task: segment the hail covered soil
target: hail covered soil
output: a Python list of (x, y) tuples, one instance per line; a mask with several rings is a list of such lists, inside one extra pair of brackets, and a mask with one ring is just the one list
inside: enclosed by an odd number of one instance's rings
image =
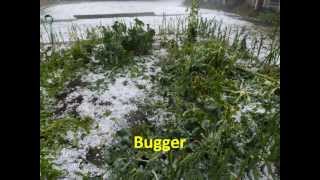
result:
[(64, 147), (55, 159), (54, 163), (58, 169), (67, 173), (64, 179), (78, 179), (86, 175), (92, 177), (103, 176), (107, 177), (107, 173), (103, 164), (103, 152), (105, 147), (111, 144), (113, 135), (116, 131), (124, 127), (127, 127), (129, 123), (146, 118), (155, 123), (161, 123), (162, 119), (168, 114), (165, 110), (158, 109), (149, 116), (144, 114), (144, 112), (139, 110), (138, 105), (145, 102), (151, 102), (162, 101), (162, 98), (156, 95), (156, 86), (153, 82), (158, 73), (162, 70), (156, 65), (159, 60), (167, 54), (165, 49), (159, 50), (154, 50), (152, 55), (134, 58), (138, 63), (130, 67), (125, 68), (122, 72), (110, 77), (110, 72), (101, 73), (89, 72), (82, 76), (80, 81), (64, 99), (60, 101), (56, 108), (60, 110), (59, 116), (63, 116), (68, 113), (73, 113), (82, 117), (88, 117), (93, 118), (94, 122), (91, 128), (90, 133), (86, 135), (80, 130), (75, 132), (69, 131), (65, 138), (70, 142), (76, 142), (74, 146)]

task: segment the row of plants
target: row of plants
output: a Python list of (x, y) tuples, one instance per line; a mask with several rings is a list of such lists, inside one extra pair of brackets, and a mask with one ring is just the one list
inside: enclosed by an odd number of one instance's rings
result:
[[(162, 44), (164, 44), (173, 38), (177, 43), (179, 43), (187, 39), (197, 38), (198, 41), (205, 40), (212, 38), (218, 39), (227, 43), (234, 48), (237, 49), (237, 48), (242, 50), (242, 52), (246, 51), (247, 54), (251, 56), (251, 60), (255, 63), (260, 63), (261, 61), (268, 64), (271, 58), (274, 62), (279, 62), (280, 58), (280, 28), (274, 27), (271, 31), (265, 32), (256, 32), (252, 31), (245, 27), (231, 26), (225, 26), (222, 21), (218, 21), (214, 18), (210, 19), (196, 16), (196, 19), (191, 13), (188, 17), (184, 18), (179, 18), (167, 20), (164, 16), (164, 20), (159, 28), (159, 34), (161, 38)], [(195, 9), (190, 8), (190, 11), (196, 14), (199, 12)], [(194, 37), (196, 33), (197, 37)]]
[[(196, 7), (190, 14), (191, 20), (182, 42), (172, 41), (164, 43), (169, 52), (169, 56), (161, 61), (162, 74), (157, 78), (159, 93), (165, 100), (162, 106), (175, 115), (164, 121), (162, 125), (156, 125), (151, 122), (132, 123), (129, 127), (119, 130), (116, 135), (113, 144), (106, 149), (105, 158), (106, 167), (110, 175), (108, 179), (184, 179), (188, 180), (203, 179), (260, 179), (267, 176), (280, 179), (280, 171), (280, 68), (273, 55), (268, 63), (251, 63), (252, 55), (247, 53), (247, 47), (241, 46), (242, 41), (238, 41), (235, 45), (231, 45), (222, 39), (215, 36), (208, 37), (204, 40), (198, 40), (199, 33)], [(167, 152), (155, 152), (151, 150), (133, 149), (133, 136), (142, 136), (146, 138), (187, 138), (187, 146), (181, 150), (174, 150)]]
[(63, 110), (57, 108), (58, 103), (64, 100), (74, 87), (81, 85), (81, 76), (86, 72), (90, 71), (111, 72), (116, 73), (130, 64), (135, 64), (134, 56), (146, 55), (150, 52), (152, 45), (154, 33), (153, 29), (146, 27), (142, 21), (136, 19), (134, 26), (128, 27), (123, 23), (117, 22), (111, 27), (100, 27), (88, 30), (86, 34), (87, 38), (84, 40), (79, 38), (69, 47), (60, 49), (58, 45), (43, 47), (40, 50), (40, 125), (40, 144), (41, 148), (40, 159), (40, 175), (41, 179), (57, 179), (65, 174), (53, 165), (52, 161), (63, 147), (70, 146), (76, 146), (76, 142), (69, 142), (66, 138), (67, 131), (75, 132), (81, 130), (84, 134), (89, 133), (93, 120), (89, 118), (81, 118), (76, 114), (69, 113), (62, 116), (58, 116)]

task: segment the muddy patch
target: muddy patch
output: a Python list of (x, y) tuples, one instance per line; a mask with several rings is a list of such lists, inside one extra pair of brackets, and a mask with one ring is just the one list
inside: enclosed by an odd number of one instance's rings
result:
[(103, 165), (105, 160), (104, 159), (104, 150), (99, 146), (94, 148), (89, 148), (89, 149), (86, 155), (86, 160), (91, 163), (97, 166), (98, 167), (104, 166)]
[(146, 117), (145, 113), (139, 110), (135, 111), (128, 112), (130, 113), (126, 115), (125, 116), (126, 121), (127, 119), (128, 124), (133, 125), (135, 125), (148, 122), (147, 115)]
[(82, 95), (78, 94), (80, 95), (73, 97), (75, 98), (69, 99), (65, 99), (60, 101), (58, 106), (54, 112), (55, 117), (56, 116), (60, 116), (66, 113), (69, 113), (70, 115), (77, 116), (79, 115), (77, 111), (77, 108), (80, 106), (84, 99)]

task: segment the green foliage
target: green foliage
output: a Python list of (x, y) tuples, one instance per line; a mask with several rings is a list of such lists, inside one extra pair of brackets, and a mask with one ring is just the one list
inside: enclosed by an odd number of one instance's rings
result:
[(51, 113), (46, 112), (41, 110), (40, 117), (40, 158), (40, 178), (44, 180), (47, 179), (56, 179), (64, 173), (55, 168), (52, 163), (52, 157), (58, 150), (67, 145), (75, 145), (76, 142), (68, 142), (65, 136), (68, 131), (74, 132), (82, 128), (87, 134), (89, 132), (92, 121), (90, 118), (83, 118), (85, 119), (77, 118), (70, 118), (54, 119), (50, 119)]
[(60, 147), (60, 146), (64, 144), (70, 143), (66, 141), (65, 136), (67, 131), (75, 132), (77, 130), (81, 128), (85, 130), (88, 134), (92, 120), (89, 118), (82, 119), (78, 118), (70, 118), (56, 119), (52, 120), (43, 118), (41, 120), (41, 129), (40, 133), (41, 145), (45, 147), (45, 148), (56, 149)]
[[(53, 97), (63, 91), (67, 86), (68, 82), (76, 78), (79, 73), (86, 69), (90, 69), (94, 70), (101, 66), (105, 69), (115, 69), (120, 68), (133, 62), (133, 55), (147, 55), (151, 49), (154, 35), (154, 30), (148, 26), (146, 31), (144, 29), (144, 25), (140, 20), (136, 19), (133, 27), (129, 28), (123, 23), (116, 22), (112, 27), (101, 27), (100, 29), (92, 30), (88, 30), (87, 33), (88, 40), (78, 40), (69, 48), (63, 51), (56, 51), (50, 50), (51, 55), (47, 55), (48, 51), (41, 52), (40, 71), (40, 86), (45, 89), (50, 97)], [(101, 32), (103, 38), (98, 38), (97, 34)], [(92, 61), (94, 56), (96, 61)]]
[[(237, 66), (236, 62), (237, 58), (237, 54), (235, 54), (218, 42), (214, 42), (207, 43), (202, 43), (192, 48), (188, 47), (186, 53), (184, 47), (178, 54), (183, 56), (174, 57), (175, 61), (172, 68), (173, 69), (171, 77), (175, 77), (176, 81), (172, 81), (172, 91), (167, 94), (173, 94), (174, 101), (179, 103), (174, 104), (175, 108), (183, 110), (178, 113), (185, 113), (184, 108), (188, 102), (200, 109), (212, 117), (198, 117), (199, 122), (208, 119), (212, 124), (221, 123), (220, 128), (211, 129), (212, 137), (218, 136), (216, 140), (210, 138), (210, 133), (205, 135), (209, 142), (205, 141), (204, 145), (215, 143), (224, 144), (222, 147), (218, 148), (221, 152), (226, 151), (228, 146), (232, 149), (233, 156), (240, 158), (235, 144), (245, 140), (247, 138), (241, 139), (234, 139), (233, 135), (243, 133), (243, 136), (250, 136), (255, 140), (254, 143), (248, 143), (248, 147), (243, 153), (248, 154), (244, 156), (254, 156), (258, 157), (271, 155), (267, 153), (262, 155), (261, 152), (254, 152), (268, 147), (269, 145), (264, 138), (269, 139), (276, 139), (279, 134), (279, 121), (278, 112), (271, 113), (273, 107), (278, 107), (279, 103), (279, 97), (271, 93), (280, 86), (276, 81), (268, 86), (265, 85), (266, 77), (272, 76), (272, 74), (265, 74), (263, 78)], [(233, 115), (239, 104), (248, 104), (258, 102), (271, 114), (265, 114), (263, 118), (256, 113), (242, 115), (241, 124), (239, 125), (231, 121)], [(242, 123), (254, 121), (258, 127), (255, 132), (251, 132), (250, 124), (242, 124)], [(210, 153), (217, 153), (211, 157), (221, 156), (216, 150)], [(261, 159), (255, 159), (253, 164), (257, 164)], [(269, 122), (269, 126), (261, 122)], [(182, 117), (182, 121), (185, 121), (186, 117)], [(271, 79), (280, 79), (277, 76)], [(205, 148), (211, 149), (212, 145)], [(246, 85), (242, 84), (245, 79)], [(268, 95), (262, 96), (259, 93)], [(257, 133), (254, 136), (250, 133)], [(262, 130), (265, 128), (270, 128), (267, 130)], [(256, 89), (249, 91), (247, 89)], [(236, 163), (231, 161), (231, 164)]]
[(135, 23), (133, 27), (127, 28), (124, 23), (116, 22), (112, 27), (112, 29), (108, 29), (104, 27), (102, 29), (103, 39), (103, 46), (97, 49), (96, 59), (99, 59), (102, 64), (106, 67), (112, 68), (123, 65), (128, 64), (132, 62), (132, 55), (145, 55), (149, 53), (151, 49), (154, 35), (154, 30), (149, 27), (149, 24), (146, 31), (144, 28), (144, 25), (142, 21), (135, 19)]
[[(262, 174), (260, 169), (265, 166), (270, 170), (280, 162), (279, 145), (280, 137), (279, 98), (279, 66), (274, 62), (280, 50), (272, 43), (271, 52), (262, 65), (250, 63), (249, 59), (254, 58), (253, 54), (248, 52), (247, 37), (239, 32), (230, 46), (228, 44), (227, 29), (222, 30), (220, 24), (197, 18), (198, 6), (195, 0), (189, 18), (189, 24), (186, 32), (187, 38), (182, 44), (174, 40), (165, 43), (170, 55), (161, 62), (162, 75), (155, 78), (158, 82), (161, 89), (159, 93), (166, 101), (166, 110), (174, 114), (176, 118), (170, 119), (158, 127), (150, 122), (132, 123), (130, 127), (118, 131), (114, 138), (114, 144), (106, 148), (105, 157), (106, 163), (110, 175), (109, 179), (230, 179), (240, 179), (253, 174), (257, 180)], [(41, 116), (41, 178), (55, 179), (62, 174), (53, 166), (51, 156), (61, 147), (67, 145), (74, 145), (78, 142), (67, 142), (64, 135), (68, 130), (75, 131), (79, 129), (89, 130), (91, 120), (74, 117), (68, 117), (60, 119), (53, 119), (51, 99), (65, 91), (71, 81), (77, 78), (79, 73), (88, 68), (94, 70), (101, 66), (106, 70), (116, 70), (130, 64), (132, 74), (138, 76), (140, 69), (134, 65), (133, 56), (148, 54), (152, 46), (154, 31), (148, 27), (145, 31), (143, 22), (136, 19), (134, 25), (128, 28), (125, 24), (117, 22), (111, 27), (102, 27), (97, 31), (101, 33), (101, 37), (93, 31), (88, 31), (88, 40), (79, 40), (68, 49), (58, 52), (54, 51), (51, 55), (41, 55)], [(181, 150), (171, 151), (167, 153), (133, 149), (132, 139), (135, 134), (149, 138), (187, 138), (187, 147)], [(197, 37), (207, 38), (201, 41), (196, 41)], [(238, 118), (234, 116), (238, 113), (242, 115)], [(110, 112), (106, 112), (104, 116), (108, 116)], [(251, 68), (259, 69), (253, 72)]]
[(51, 162), (51, 161), (46, 158), (42, 157), (40, 153), (40, 178), (41, 180), (45, 180), (50, 179), (48, 180), (58, 179), (63, 173), (55, 168), (54, 168), (52, 163)]
[(95, 57), (98, 61), (99, 59), (99, 64), (104, 66), (105, 69), (108, 69), (120, 67), (123, 65), (130, 63), (132, 61), (131, 56), (123, 47), (122, 45), (123, 37), (124, 39), (122, 32), (117, 31), (114, 29), (108, 29), (104, 27), (102, 27), (103, 39), (102, 38), (103, 43), (101, 47), (100, 45), (96, 50)]
[[(40, 94), (41, 114), (40, 142), (41, 146), (40, 163), (41, 179), (58, 179), (63, 173), (56, 169), (52, 163), (52, 158), (62, 147), (69, 146), (76, 146), (77, 142), (68, 142), (65, 137), (68, 131), (75, 132), (81, 129), (88, 133), (93, 120), (87, 118), (80, 118), (76, 116), (70, 117), (66, 116), (60, 119), (54, 118), (55, 107), (59, 101), (64, 100), (70, 89), (77, 85), (77, 83), (81, 83), (80, 78), (81, 73), (88, 69), (95, 71), (99, 66), (106, 70), (111, 70), (115, 71), (123, 66), (134, 63), (133, 59), (133, 55), (143, 55), (148, 54), (152, 46), (154, 31), (148, 26), (146, 31), (144, 28), (144, 24), (136, 18), (134, 27), (127, 28), (125, 24), (116, 22), (112, 27), (102, 27), (98, 29), (91, 29), (87, 31), (87, 40), (82, 40), (76, 37), (76, 42), (69, 47), (64, 49), (56, 49), (50, 48), (41, 50), (40, 58)], [(106, 116), (109, 114), (106, 111)]]
[(147, 31), (144, 30), (144, 23), (141, 21), (137, 19), (135, 19), (135, 24), (132, 28), (128, 30), (128, 35), (123, 42), (123, 45), (125, 49), (129, 51), (133, 51), (135, 55), (141, 55), (148, 54), (150, 50), (152, 47), (153, 37), (155, 34), (154, 30), (149, 27), (149, 25), (147, 25)]
[(195, 42), (196, 40), (197, 34), (198, 34), (197, 30), (199, 18), (198, 19), (199, 5), (199, 0), (192, 0), (191, 5), (191, 6), (188, 17), (188, 21), (187, 36), (187, 40), (190, 42)]
[[(251, 72), (249, 67), (238, 65), (238, 59), (242, 56), (239, 49), (235, 49), (218, 39), (196, 43), (186, 42), (180, 47), (175, 46), (169, 50), (170, 54), (169, 58), (164, 61), (161, 67), (163, 71), (160, 81), (161, 93), (168, 101), (168, 111), (175, 114), (176, 119), (158, 126), (149, 123), (134, 124), (130, 128), (120, 130), (115, 138), (117, 143), (106, 149), (108, 167), (111, 172), (111, 179), (240, 179), (254, 174), (256, 180), (262, 177), (261, 167), (268, 166), (270, 172), (276, 179), (277, 175), (270, 168), (280, 161), (279, 143), (280, 131), (279, 106), (280, 96), (275, 92), (279, 87), (279, 76), (277, 67), (273, 66), (271, 71), (265, 71), (263, 67), (256, 65), (260, 70), (256, 73)], [(138, 150), (133, 148), (132, 140), (136, 134), (148, 138), (187, 138), (187, 145), (185, 149), (165, 153), (148, 150)], [(236, 121), (234, 115), (241, 111), (240, 121)], [(243, 110), (244, 106), (253, 106), (252, 110)], [(258, 109), (264, 109), (260, 113)]]

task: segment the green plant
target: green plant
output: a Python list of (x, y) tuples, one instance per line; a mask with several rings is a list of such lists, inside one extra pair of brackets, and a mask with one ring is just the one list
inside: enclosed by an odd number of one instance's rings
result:
[(198, 21), (199, 4), (199, 0), (192, 0), (192, 2), (190, 10), (188, 17), (187, 37), (187, 40), (191, 42), (195, 42), (197, 37), (198, 31), (197, 33), (197, 28), (199, 20)]
[(40, 178), (41, 180), (52, 179), (58, 179), (63, 174), (60, 170), (56, 169), (48, 158), (42, 157), (42, 156), (46, 154), (41, 154), (44, 152), (41, 152), (40, 157)]
[(50, 119), (53, 115), (41, 109), (40, 116), (40, 174), (40, 178), (44, 180), (47, 179), (55, 179), (59, 177), (64, 173), (52, 165), (52, 157), (58, 150), (67, 145), (71, 145), (77, 142), (69, 142), (66, 138), (66, 133), (69, 131), (75, 132), (80, 129), (84, 130), (85, 134), (89, 132), (92, 121), (90, 118), (83, 118), (85, 119), (78, 118), (74, 118)]
[(148, 54), (150, 50), (152, 47), (153, 38), (155, 34), (154, 30), (149, 27), (149, 25), (147, 25), (147, 31), (144, 30), (144, 23), (138, 19), (135, 19), (135, 23), (133, 27), (128, 30), (128, 35), (124, 40), (122, 43), (124, 47), (126, 50), (134, 52), (135, 55), (141, 55)]
[(144, 23), (138, 19), (135, 19), (135, 23), (133, 27), (127, 28), (124, 23), (116, 22), (112, 27), (112, 29), (102, 27), (103, 41), (103, 46), (97, 49), (96, 59), (99, 59), (102, 64), (106, 67), (111, 67), (113, 68), (118, 66), (120, 67), (123, 65), (128, 64), (132, 62), (132, 55), (144, 55), (148, 54), (151, 49), (154, 35), (154, 30), (148, 26), (146, 31), (144, 28)]
[[(257, 180), (263, 176), (261, 168), (268, 167), (269, 173), (277, 179), (277, 174), (271, 170), (279, 161), (279, 132), (280, 127), (279, 120), (279, 95), (275, 92), (279, 87), (278, 76), (276, 67), (270, 67), (274, 71), (265, 71), (256, 63), (256, 67), (261, 70), (256, 73), (249, 71), (249, 66), (238, 65), (239, 56), (245, 58), (240, 52), (244, 49), (230, 47), (220, 38), (199, 42), (188, 42), (180, 46), (173, 46), (169, 51), (169, 56), (161, 65), (163, 73), (159, 81), (159, 87), (161, 87), (161, 93), (168, 101), (167, 110), (175, 114), (175, 120), (168, 120), (162, 125), (158, 126), (148, 123), (133, 124), (131, 128), (121, 129), (115, 137), (117, 142), (106, 149), (108, 167), (111, 173), (111, 179), (226, 179), (239, 179), (253, 175)], [(165, 153), (133, 149), (132, 139), (136, 134), (148, 138), (187, 138), (187, 145), (186, 149)], [(240, 120), (235, 120), (234, 114), (241, 113)], [(250, 110), (243, 110), (243, 106), (255, 106)]]

